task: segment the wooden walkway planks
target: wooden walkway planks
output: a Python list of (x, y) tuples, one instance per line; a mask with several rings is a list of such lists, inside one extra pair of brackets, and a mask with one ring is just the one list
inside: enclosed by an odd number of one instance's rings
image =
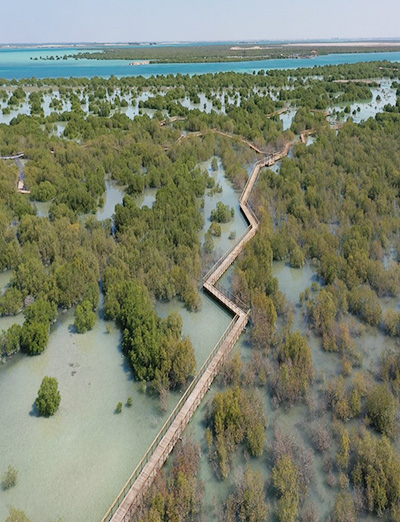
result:
[[(234, 314), (234, 318), (225, 333), (219, 341), (189, 387), (148, 451), (101, 522), (128, 522), (172, 450), (212, 383), (249, 321), (250, 312), (229, 297), (221, 289), (216, 286), (219, 279), (238, 257), (245, 246), (256, 233), (259, 225), (258, 219), (248, 204), (249, 197), (262, 167), (269, 166), (288, 154), (290, 143), (288, 143), (283, 151), (265, 157), (255, 164), (239, 200), (241, 209), (249, 222), (249, 226), (245, 233), (231, 249), (223, 255), (206, 275), (203, 281), (203, 287)], [(235, 137), (259, 152), (266, 154), (243, 138)], [(214, 131), (232, 138), (236, 136), (218, 131)], [(202, 132), (197, 132), (190, 135), (202, 136)], [(178, 142), (184, 138), (183, 134)], [(167, 425), (171, 418), (172, 422)]]
[(5, 156), (0, 156), (0, 159), (7, 160), (13, 160), (20, 159), (24, 157), (24, 153), (22, 152), (20, 152), (13, 155)]

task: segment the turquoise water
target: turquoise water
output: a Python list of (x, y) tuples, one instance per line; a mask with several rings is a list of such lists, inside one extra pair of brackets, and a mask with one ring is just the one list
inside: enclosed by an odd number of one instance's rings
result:
[[(244, 73), (260, 70), (283, 69), (365, 62), (381, 60), (400, 61), (400, 52), (357, 53), (341, 54), (333, 54), (317, 57), (313, 59), (287, 59), (235, 62), (199, 63), (159, 64), (152, 64), (140, 66), (130, 66), (128, 60), (76, 60), (72, 59), (64, 60), (39, 60), (40, 56), (44, 57), (78, 53), (80, 51), (60, 47), (52, 49), (0, 49), (0, 78), (17, 79), (32, 77), (40, 78), (57, 77), (85, 77), (136, 76), (141, 75), (145, 77), (160, 74), (200, 74), (232, 71)], [(37, 61), (30, 58), (37, 57)]]

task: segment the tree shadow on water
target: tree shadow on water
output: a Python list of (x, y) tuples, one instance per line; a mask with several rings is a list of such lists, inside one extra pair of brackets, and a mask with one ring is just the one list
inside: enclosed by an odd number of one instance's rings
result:
[(30, 411), (29, 414), (32, 417), (40, 417), (39, 412), (36, 406), (35, 402), (34, 402)]
[(73, 323), (69, 325), (68, 326), (68, 332), (71, 334), (77, 334), (78, 332), (76, 327), (74, 323)]
[(131, 364), (128, 357), (127, 356), (123, 349), (122, 344), (122, 332), (120, 332), (120, 336), (119, 341), (117, 347), (118, 352), (120, 353), (122, 357), (121, 366), (123, 370), (127, 377), (130, 381), (134, 381), (134, 372)]

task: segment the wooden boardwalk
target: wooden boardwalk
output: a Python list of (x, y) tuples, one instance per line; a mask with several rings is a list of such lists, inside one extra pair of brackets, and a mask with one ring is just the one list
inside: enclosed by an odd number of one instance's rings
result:
[(24, 157), (24, 153), (22, 152), (7, 156), (0, 156), (0, 159), (7, 160), (13, 160), (20, 159)]
[[(201, 131), (197, 131), (185, 133), (186, 134), (182, 133), (178, 140), (172, 145), (177, 145), (182, 142), (182, 140), (189, 138), (196, 137), (201, 137), (205, 134), (211, 133), (216, 134), (235, 140), (240, 141), (259, 154), (266, 154), (266, 151), (260, 148), (245, 138), (237, 135), (216, 129), (210, 129), (203, 132)], [(164, 148), (167, 151), (171, 147), (166, 145)]]
[[(230, 310), (234, 316), (229, 326), (203, 365), (135, 470), (102, 520), (102, 522), (128, 522), (151, 485), (156, 475), (163, 465), (212, 383), (249, 321), (250, 309), (218, 284), (219, 279), (237, 258), (245, 246), (257, 232), (259, 225), (259, 221), (248, 203), (251, 192), (255, 184), (261, 168), (272, 165), (288, 154), (290, 143), (285, 146), (284, 150), (278, 153), (267, 155), (256, 146), (247, 140), (221, 131), (213, 130), (213, 132), (232, 138), (238, 139), (249, 146), (257, 152), (264, 154), (264, 158), (256, 162), (239, 200), (241, 209), (248, 221), (249, 225), (245, 232), (232, 248), (223, 255), (203, 278), (203, 287), (208, 292), (220, 303)], [(201, 131), (181, 136), (180, 141), (185, 137), (202, 136)]]
[(17, 192), (23, 194), (30, 194), (30, 190), (27, 189), (25, 185), (25, 174), (23, 165), (21, 160), (24, 156), (24, 152), (20, 152), (13, 155), (5, 156), (0, 156), (0, 160), (11, 160), (15, 161), (15, 162), (18, 167), (19, 171), (19, 175), (17, 183)]
[(184, 121), (188, 118), (179, 116), (173, 116), (173, 117), (162, 120), (159, 123), (160, 126), (164, 126), (175, 122), (178, 121)]

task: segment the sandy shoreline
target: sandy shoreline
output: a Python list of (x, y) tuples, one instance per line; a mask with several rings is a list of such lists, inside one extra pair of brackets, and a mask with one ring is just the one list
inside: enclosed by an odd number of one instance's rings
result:
[(293, 43), (283, 44), (284, 47), (386, 47), (400, 47), (400, 41), (391, 41), (387, 42), (379, 41), (375, 42), (371, 41), (363, 41), (357, 42), (353, 41), (351, 42), (309, 42)]

